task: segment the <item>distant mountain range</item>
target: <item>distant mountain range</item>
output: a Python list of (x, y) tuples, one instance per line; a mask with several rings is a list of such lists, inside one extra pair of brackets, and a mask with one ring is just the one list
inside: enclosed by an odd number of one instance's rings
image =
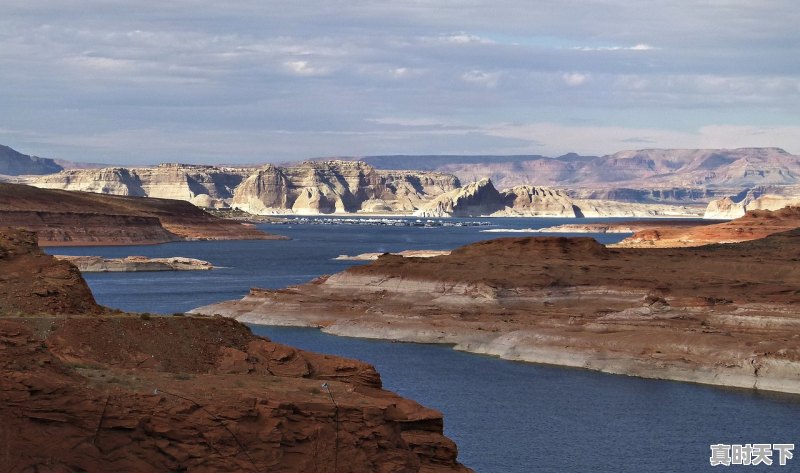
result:
[(603, 156), (584, 156), (569, 154), (553, 158), (535, 155), (505, 156), (435, 156), (372, 156), (357, 158), (379, 169), (393, 169), (406, 168), (453, 173), (463, 182), (472, 182), (488, 176), (499, 189), (527, 184), (560, 187), (575, 190), (583, 196), (600, 198), (621, 197), (637, 200), (651, 200), (630, 191), (659, 189), (660, 196), (651, 196), (653, 200), (706, 200), (717, 193), (708, 194), (704, 191), (718, 189), (728, 191), (759, 186), (780, 186), (800, 184), (800, 156), (793, 155), (779, 148), (741, 148), (737, 149), (649, 149), (625, 151)]
[(22, 175), (40, 175), (56, 173), (64, 169), (61, 165), (57, 164), (53, 159), (42, 158), (23, 154), (7, 146), (0, 145), (0, 174), (13, 176)]
[(570, 199), (617, 201), (636, 203), (697, 206), (728, 197), (714, 209), (713, 215), (738, 214), (761, 205), (777, 206), (783, 201), (800, 199), (800, 157), (778, 148), (700, 149), (648, 149), (625, 151), (603, 156), (583, 156), (572, 153), (557, 157), (534, 155), (403, 155), (339, 158), (334, 161), (318, 159), (284, 166), (199, 166), (175, 164), (136, 168), (114, 167), (99, 169), (103, 165), (56, 161), (23, 154), (5, 146), (0, 146), (0, 174), (13, 177), (4, 179), (43, 187), (106, 193), (183, 199), (204, 207), (235, 205), (257, 213), (292, 211), (332, 211), (409, 212), (421, 209), (423, 203), (463, 185), (489, 178), (494, 189), (501, 191), (521, 186), (556, 189)]

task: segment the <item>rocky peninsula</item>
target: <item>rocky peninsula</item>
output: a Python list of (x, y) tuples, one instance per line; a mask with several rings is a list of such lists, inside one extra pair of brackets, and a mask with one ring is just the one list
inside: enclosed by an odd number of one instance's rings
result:
[(749, 211), (742, 217), (731, 221), (713, 224), (688, 226), (682, 225), (668, 225), (660, 224), (639, 230), (631, 236), (612, 246), (622, 248), (663, 248), (694, 247), (718, 243), (734, 243), (760, 239), (770, 235), (791, 230), (800, 227), (800, 207), (786, 207), (776, 211), (760, 210)]
[(35, 471), (47, 465), (48, 471), (240, 471), (244, 472), (375, 471), (440, 473), (472, 471), (457, 462), (457, 446), (443, 435), (442, 414), (382, 389), (380, 376), (372, 366), (358, 361), (299, 350), (253, 335), (246, 326), (229, 319), (181, 316), (166, 317), (117, 313), (97, 305), (76, 267), (40, 252), (33, 233), (3, 228), (0, 233), (0, 432), (5, 432), (0, 456), (4, 471)]
[(44, 246), (84, 246), (154, 244), (174, 241), (205, 240), (285, 239), (285, 237), (265, 233), (249, 224), (214, 217), (188, 202), (176, 200), (108, 195), (84, 192), (42, 189), (20, 184), (0, 183), (0, 226), (21, 228), (37, 232), (40, 244)]
[(213, 264), (207, 261), (191, 258), (180, 257), (160, 258), (149, 258), (142, 256), (130, 256), (123, 258), (106, 258), (95, 256), (80, 256), (54, 255), (57, 259), (69, 262), (77, 267), (82, 273), (89, 272), (130, 272), (153, 271), (185, 271), (210, 270), (214, 268)]
[[(194, 313), (222, 315), (253, 323), (318, 327), (331, 334), (415, 342), (451, 344), (460, 350), (493, 355), (507, 359), (562, 365), (628, 375), (795, 393), (800, 393), (800, 316), (796, 308), (800, 301), (800, 217), (794, 221), (794, 229), (747, 242), (667, 249), (607, 248), (589, 238), (505, 238), (477, 243), (453, 250), (449, 255), (429, 258), (405, 258), (388, 254), (373, 262), (298, 286), (277, 290), (254, 289), (243, 299), (194, 309)], [(747, 225), (770, 219), (770, 214), (761, 214)]]

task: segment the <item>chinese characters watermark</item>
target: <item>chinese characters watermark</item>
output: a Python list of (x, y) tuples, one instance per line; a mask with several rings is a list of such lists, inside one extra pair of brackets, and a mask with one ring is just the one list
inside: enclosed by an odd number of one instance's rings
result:
[[(771, 466), (777, 459), (777, 464), (784, 467), (793, 457), (794, 444), (713, 444), (710, 445), (711, 455), (709, 459), (711, 466), (750, 465), (754, 466), (761, 465)], [(777, 452), (777, 458), (772, 457)]]

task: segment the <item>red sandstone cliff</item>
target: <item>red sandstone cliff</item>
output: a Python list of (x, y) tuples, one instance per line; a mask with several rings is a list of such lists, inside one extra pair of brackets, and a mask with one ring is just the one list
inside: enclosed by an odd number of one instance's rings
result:
[(40, 189), (24, 185), (0, 183), (0, 226), (22, 228), (38, 232), (41, 245), (121, 245), (163, 243), (169, 241), (192, 240), (278, 239), (283, 237), (267, 234), (249, 225), (217, 218), (184, 201), (163, 199), (117, 196), (69, 191)]
[(72, 266), (39, 252), (30, 233), (0, 231), (0, 428), (0, 469), (4, 472), (52, 471), (199, 472), (470, 472), (456, 461), (457, 446), (442, 434), (442, 414), (381, 389), (381, 379), (372, 366), (353, 360), (302, 351), (255, 336), (239, 322), (220, 318), (102, 315), (79, 273)]
[(673, 227), (662, 225), (640, 231), (613, 246), (617, 247), (640, 248), (658, 248), (693, 247), (717, 243), (733, 243), (760, 239), (773, 234), (787, 231), (800, 227), (800, 207), (790, 207), (775, 211), (761, 210), (748, 211), (744, 216), (734, 220), (718, 224), (687, 227)]

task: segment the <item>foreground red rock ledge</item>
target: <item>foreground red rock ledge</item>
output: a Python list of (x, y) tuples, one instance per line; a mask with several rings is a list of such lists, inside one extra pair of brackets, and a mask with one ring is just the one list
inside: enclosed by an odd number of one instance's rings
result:
[(218, 314), (260, 324), (322, 327), (325, 332), (339, 335), (455, 345), (456, 349), (513, 359), (585, 368), (612, 373), (796, 393), (800, 393), (800, 229), (749, 242), (678, 249), (609, 249), (588, 238), (506, 238), (477, 243), (454, 250), (450, 255), (428, 258), (381, 257), (373, 263), (285, 290), (254, 290), (242, 300), (225, 302), (196, 309), (197, 313)]
[(48, 471), (127, 472), (394, 472), (471, 472), (457, 462), (457, 446), (443, 435), (442, 414), (382, 389), (380, 376), (372, 366), (358, 361), (297, 350), (253, 335), (246, 326), (225, 318), (163, 317), (114, 314), (96, 304), (76, 268), (39, 251), (31, 233), (6, 230), (0, 232), (0, 357), (0, 469), (4, 472)]

